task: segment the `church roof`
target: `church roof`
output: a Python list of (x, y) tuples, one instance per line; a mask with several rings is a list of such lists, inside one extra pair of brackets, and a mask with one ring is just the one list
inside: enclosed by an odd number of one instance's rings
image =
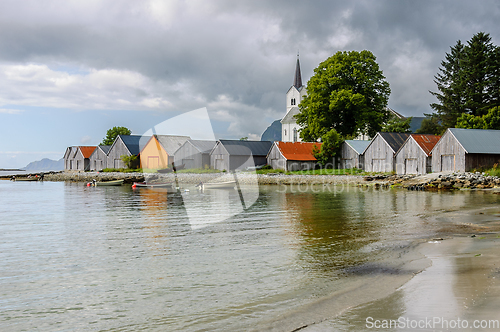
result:
[(302, 87), (302, 83), (300, 67), (299, 59), (297, 56), (297, 60), (295, 73), (293, 86), (295, 86), (298, 90)]
[(295, 118), (292, 117), (300, 112), (300, 109), (297, 107), (292, 107), (285, 115), (282, 119), (281, 121), (282, 125), (284, 123), (296, 123), (296, 122)]

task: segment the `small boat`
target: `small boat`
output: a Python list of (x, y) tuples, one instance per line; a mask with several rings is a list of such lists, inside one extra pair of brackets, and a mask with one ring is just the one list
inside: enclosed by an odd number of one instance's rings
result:
[(134, 182), (132, 186), (133, 189), (138, 188), (173, 188), (173, 187), (172, 183), (156, 183), (138, 182)]
[(17, 182), (20, 181), (38, 181), (39, 179), (38, 177), (34, 177), (28, 178), (29, 177), (23, 178), (17, 178), (17, 177), (13, 180)]
[(200, 187), (203, 189), (233, 189), (236, 185), (236, 181), (232, 180), (231, 181), (219, 182), (211, 182), (203, 183), (203, 182), (198, 185)]
[(176, 171), (181, 170), (185, 168), (185, 164), (181, 164), (183, 165), (175, 166), (173, 167), (175, 168), (170, 168), (160, 169), (156, 172), (164, 174), (173, 172), (174, 170)]
[(87, 183), (87, 187), (94, 186), (119, 186), (123, 184), (124, 180), (122, 179), (118, 180), (116, 180), (108, 181), (98, 182), (95, 180), (91, 182)]

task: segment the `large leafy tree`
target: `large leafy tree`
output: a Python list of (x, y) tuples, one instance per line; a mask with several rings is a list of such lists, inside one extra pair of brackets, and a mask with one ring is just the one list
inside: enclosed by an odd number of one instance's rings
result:
[(345, 52), (338, 52), (323, 62), (314, 70), (314, 74), (307, 84), (307, 94), (299, 106), (300, 112), (295, 117), (297, 121), (302, 127), (300, 135), (304, 141), (315, 141), (334, 129), (341, 137), (354, 136), (362, 132), (374, 137), (376, 132), (381, 130), (383, 124), (389, 117), (386, 107), (390, 93), (390, 87), (376, 61), (376, 57), (369, 51), (364, 50), (360, 52), (355, 51)]
[(430, 105), (436, 112), (440, 124), (444, 130), (449, 127), (455, 127), (462, 114), (467, 114), (473, 117), (486, 115), (490, 109), (500, 105), (500, 51), (498, 47), (492, 44), (490, 35), (481, 31), (472, 37), (465, 45), (458, 41), (456, 45), (451, 48), (451, 52), (446, 54), (445, 58), (442, 62), (434, 81), (437, 86), (438, 92), (431, 92), (439, 101)]
[(131, 134), (131, 130), (127, 129), (129, 128), (116, 126), (108, 130), (106, 136), (103, 140), (101, 144), (104, 145), (112, 145), (114, 141), (118, 135), (129, 135)]

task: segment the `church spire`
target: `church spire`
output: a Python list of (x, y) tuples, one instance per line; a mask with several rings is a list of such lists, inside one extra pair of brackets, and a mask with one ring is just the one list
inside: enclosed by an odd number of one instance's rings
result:
[(299, 59), (299, 55), (297, 52), (297, 60), (295, 74), (293, 86), (295, 86), (298, 90), (301, 86), (302, 88), (302, 83), (300, 67)]

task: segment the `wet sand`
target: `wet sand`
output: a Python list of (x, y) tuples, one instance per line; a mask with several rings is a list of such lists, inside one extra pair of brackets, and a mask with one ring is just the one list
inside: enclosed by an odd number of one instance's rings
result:
[[(372, 300), (363, 304), (345, 305), (342, 313), (336, 317), (319, 319), (313, 324), (305, 324), (294, 329), (298, 331), (369, 331), (376, 330), (409, 331), (428, 331), (475, 330), (474, 325), (493, 327), (489, 330), (500, 330), (500, 208), (490, 208), (482, 210), (472, 210), (467, 213), (445, 213), (435, 218), (450, 218), (455, 222), (440, 229), (441, 239), (430, 239), (417, 245), (413, 251), (416, 258), (420, 253), (424, 258), (410, 263), (417, 269), (427, 260), (428, 265), (408, 278), (385, 278), (384, 285), (371, 284), (386, 293), (380, 297), (377, 292), (365, 293), (363, 297), (374, 296)], [(333, 313), (340, 308), (323, 308), (323, 312), (329, 309)], [(392, 291), (387, 287), (388, 283), (394, 287)]]

